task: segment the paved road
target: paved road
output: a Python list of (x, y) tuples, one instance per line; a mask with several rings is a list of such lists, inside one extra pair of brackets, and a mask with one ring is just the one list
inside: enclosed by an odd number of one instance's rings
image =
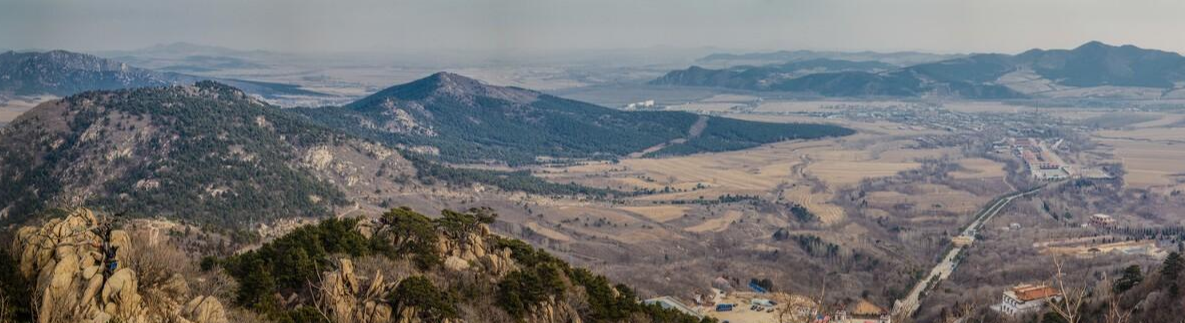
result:
[(927, 276), (916, 284), (905, 298), (896, 301), (893, 310), (894, 317), (909, 317), (918, 309), (923, 293), (951, 275), (957, 267), (960, 261), (958, 257), (961, 251), (968, 247), (974, 242), (974, 238), (979, 229), (1014, 199), (1032, 194), (1043, 188), (1043, 186), (1031, 190), (1011, 193), (995, 200), (977, 213), (976, 219), (966, 227), (959, 236), (970, 241), (966, 245), (953, 247), (935, 267), (934, 266)]

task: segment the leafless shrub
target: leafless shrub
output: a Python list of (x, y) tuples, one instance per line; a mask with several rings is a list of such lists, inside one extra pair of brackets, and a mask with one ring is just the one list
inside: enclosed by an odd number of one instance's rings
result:
[(135, 271), (141, 286), (150, 287), (162, 287), (175, 275), (189, 275), (196, 272), (191, 259), (177, 248), (166, 243), (151, 243), (138, 235), (133, 234), (131, 246), (127, 252), (127, 267)]

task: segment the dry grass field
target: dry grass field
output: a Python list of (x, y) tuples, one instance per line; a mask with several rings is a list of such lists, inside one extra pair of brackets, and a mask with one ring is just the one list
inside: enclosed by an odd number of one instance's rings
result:
[(43, 102), (55, 99), (57, 97), (49, 96), (41, 96), (39, 97), (24, 97), (9, 99), (0, 98), (0, 122), (10, 122), (23, 113)]
[(1152, 189), (1156, 191), (1170, 191), (1185, 188), (1182, 182), (1185, 181), (1185, 129), (1182, 125), (1185, 119), (1183, 114), (1148, 113), (1140, 115), (1147, 120), (1117, 128), (1093, 132), (1093, 137), (1100, 145), (1099, 150), (1110, 154), (1114, 162), (1122, 163), (1126, 172), (1125, 184), (1129, 187)]
[(1178, 184), (1176, 178), (1181, 177), (1185, 172), (1185, 144), (1178, 144), (1121, 139), (1098, 139), (1100, 143), (1111, 148), (1116, 159), (1123, 164), (1126, 172), (1124, 178), (1127, 185), (1135, 187), (1146, 188), (1157, 186), (1170, 186)]
[(529, 222), (524, 225), (524, 227), (528, 228), (536, 233), (553, 240), (563, 242), (569, 242), (572, 240), (571, 237), (550, 228), (545, 227), (535, 222)]
[(728, 229), (731, 224), (742, 217), (743, 213), (739, 211), (730, 210), (722, 216), (717, 218), (713, 218), (694, 226), (683, 229), (690, 232), (700, 233), (709, 231), (716, 232), (720, 232)]
[(701, 102), (748, 102), (753, 101), (759, 99), (758, 97), (748, 95), (730, 94), (717, 94), (699, 101)]
[[(1003, 165), (987, 159), (964, 157), (957, 148), (927, 149), (913, 149), (919, 136), (934, 134), (939, 132), (886, 122), (869, 123), (842, 121), (838, 124), (860, 130), (859, 134), (847, 137), (812, 141), (796, 141), (777, 143), (740, 151), (661, 158), (628, 158), (614, 164), (603, 163), (564, 167), (547, 168), (537, 174), (558, 183), (574, 182), (595, 187), (608, 187), (628, 191), (639, 189), (654, 189), (660, 193), (636, 197), (624, 207), (616, 207), (655, 222), (664, 223), (697, 212), (691, 209), (650, 203), (677, 200), (711, 200), (724, 195), (751, 195), (804, 205), (826, 225), (839, 224), (846, 217), (844, 209), (831, 201), (837, 192), (871, 178), (889, 177), (921, 166), (921, 160), (944, 158), (952, 159), (963, 165), (964, 171), (954, 173), (956, 179), (1003, 178)], [(948, 192), (932, 190), (913, 197), (916, 203), (931, 205), (933, 201), (955, 198), (968, 198), (951, 204), (959, 204), (951, 211), (963, 211), (983, 201), (962, 191)], [(688, 230), (693, 232), (722, 230), (727, 227), (718, 222), (691, 224)], [(743, 119), (778, 122), (797, 117), (751, 115), (735, 115)], [(798, 121), (819, 122), (824, 120), (808, 119)]]
[(914, 209), (918, 211), (930, 210), (937, 211), (945, 211), (959, 213), (973, 213), (991, 198), (987, 196), (978, 196), (966, 191), (956, 190), (944, 185), (930, 184), (915, 184), (902, 189), (908, 189), (908, 194), (900, 191), (881, 191), (870, 193), (868, 198), (872, 207), (890, 207), (896, 204), (910, 204), (915, 205)]
[(984, 158), (971, 158), (962, 160), (958, 163), (965, 169), (951, 173), (951, 177), (961, 179), (1001, 178), (1006, 175), (1004, 164)]
[(832, 192), (824, 192), (818, 193), (812, 192), (811, 186), (803, 185), (794, 185), (792, 188), (785, 190), (781, 197), (789, 201), (793, 201), (804, 206), (818, 216), (823, 223), (828, 224), (832, 224), (836, 223), (844, 218), (844, 212), (842, 208), (828, 202), (832, 197)]
[(638, 206), (620, 207), (619, 209), (639, 214), (655, 222), (666, 222), (683, 217), (688, 211), (688, 207), (669, 205), (659, 205), (657, 206)]

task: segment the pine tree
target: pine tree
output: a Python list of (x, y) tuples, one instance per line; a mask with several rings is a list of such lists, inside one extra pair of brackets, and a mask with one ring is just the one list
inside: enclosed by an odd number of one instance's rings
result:
[(1140, 266), (1136, 265), (1133, 265), (1126, 268), (1123, 272), (1123, 276), (1114, 283), (1113, 287), (1114, 293), (1122, 293), (1132, 288), (1144, 280)]
[(1185, 268), (1185, 261), (1178, 252), (1172, 252), (1166, 258), (1161, 268), (1161, 279), (1160, 283), (1162, 288), (1167, 288), (1173, 297), (1177, 297), (1181, 291), (1178, 283), (1178, 279), (1183, 268)]

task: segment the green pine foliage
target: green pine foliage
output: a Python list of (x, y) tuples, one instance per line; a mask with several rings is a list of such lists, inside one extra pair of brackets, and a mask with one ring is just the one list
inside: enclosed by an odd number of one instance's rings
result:
[(445, 319), (457, 318), (456, 298), (447, 292), (439, 290), (430, 280), (422, 276), (413, 276), (402, 280), (394, 291), (387, 295), (387, 299), (391, 304), (396, 313), (401, 313), (404, 308), (414, 308), (418, 318), (424, 322), (441, 322)]
[(853, 130), (836, 126), (821, 124), (771, 123), (749, 121), (718, 117), (708, 119), (706, 128), (700, 135), (681, 144), (672, 145), (658, 151), (652, 152), (649, 156), (663, 156), (684, 155), (707, 152), (717, 152), (746, 149), (769, 143), (788, 140), (803, 139), (816, 139), (825, 137), (846, 136), (854, 133)]
[(555, 264), (547, 263), (514, 271), (506, 275), (497, 285), (497, 305), (514, 317), (522, 319), (533, 306), (561, 297), (566, 287), (562, 277), (563, 273)]
[(237, 303), (245, 307), (252, 308), (264, 313), (275, 314), (281, 312), (273, 295), (278, 292), (286, 295), (303, 292), (307, 282), (317, 281), (321, 272), (332, 267), (328, 257), (333, 254), (347, 254), (353, 256), (361, 256), (372, 252), (370, 241), (354, 229), (358, 219), (328, 219), (315, 226), (304, 226), (255, 250), (227, 258), (223, 264), (228, 273), (240, 283), (236, 298)]
[(1161, 278), (1160, 276), (1161, 287), (1167, 289), (1170, 295), (1175, 298), (1181, 294), (1181, 282), (1180, 278), (1182, 273), (1185, 268), (1185, 258), (1184, 260), (1179, 252), (1172, 252), (1167, 256), (1162, 265), (1160, 270)]
[[(440, 218), (432, 219), (405, 207), (390, 210), (382, 215), (377, 232), (369, 240), (355, 230), (359, 219), (327, 219), (320, 224), (302, 227), (255, 250), (220, 260), (202, 260), (210, 266), (221, 265), (240, 284), (235, 296), (237, 304), (263, 314), (278, 322), (324, 322), (325, 318), (310, 305), (310, 283), (318, 281), (317, 276), (332, 269), (331, 256), (343, 254), (351, 256), (380, 255), (399, 260), (408, 258), (418, 265), (419, 272), (401, 281), (384, 299), (396, 309), (415, 307), (417, 317), (426, 322), (437, 322), (462, 315), (460, 304), (472, 306), (478, 297), (492, 297), (493, 306), (518, 319), (524, 319), (539, 305), (549, 301), (564, 302), (570, 293), (582, 291), (590, 307), (578, 314), (585, 322), (625, 322), (640, 316), (662, 323), (708, 323), (714, 320), (703, 320), (654, 305), (643, 305), (631, 289), (623, 285), (614, 285), (606, 278), (582, 268), (575, 268), (547, 252), (532, 247), (523, 241), (491, 235), (485, 236), (486, 244), (496, 249), (508, 249), (518, 269), (507, 274), (493, 284), (451, 284), (447, 290), (436, 286), (430, 276), (440, 277), (446, 274), (440, 260), (443, 256), (435, 247), (439, 240), (467, 237), (478, 232), (480, 225), (492, 223), (498, 215), (489, 208), (476, 208), (462, 212), (443, 210)], [(276, 295), (300, 295), (296, 304), (282, 305)]]
[(409, 254), (418, 267), (425, 269), (439, 265), (443, 261), (436, 251), (438, 237), (436, 233), (436, 226), (433, 220), (406, 207), (391, 209), (382, 215), (381, 222), (388, 231), (384, 234), (375, 236), (376, 243), (372, 243), (378, 251), (395, 260)]
[(1144, 279), (1140, 265), (1132, 265), (1126, 268), (1125, 268), (1121, 277), (1113, 283), (1113, 291), (1117, 293), (1123, 293), (1140, 284)]

